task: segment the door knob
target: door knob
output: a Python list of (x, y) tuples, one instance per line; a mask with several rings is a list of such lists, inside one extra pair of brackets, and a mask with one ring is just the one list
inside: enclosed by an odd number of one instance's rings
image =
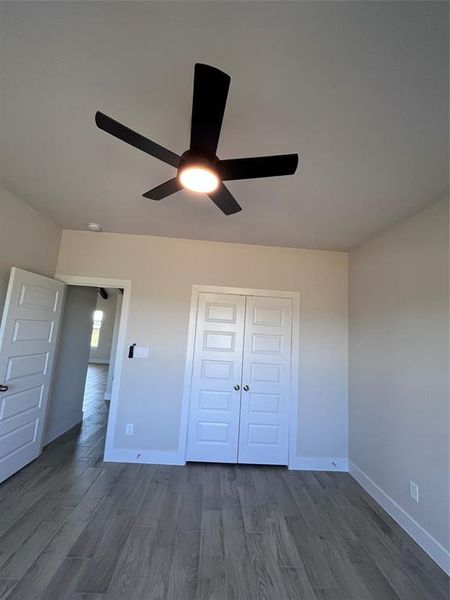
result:
[(240, 389), (240, 385), (236, 384), (234, 387), (234, 390), (239, 391)]
[(8, 390), (8, 386), (6, 385), (1, 384), (0, 387), (0, 392), (6, 392)]
[(247, 385), (246, 384), (243, 388), (244, 391), (249, 391), (249, 386)]

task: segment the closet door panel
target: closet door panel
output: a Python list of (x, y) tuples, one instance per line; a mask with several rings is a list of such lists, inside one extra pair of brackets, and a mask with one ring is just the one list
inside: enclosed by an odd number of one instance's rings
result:
[[(225, 294), (200, 293), (198, 307), (191, 390), (189, 423), (188, 428), (187, 460), (207, 462), (237, 462), (242, 366), (245, 296)], [(237, 391), (234, 386), (240, 386)]]
[(291, 365), (292, 305), (291, 299), (278, 298), (256, 297), (248, 296), (246, 306), (243, 369), (238, 462), (243, 463), (288, 465), (289, 414)]

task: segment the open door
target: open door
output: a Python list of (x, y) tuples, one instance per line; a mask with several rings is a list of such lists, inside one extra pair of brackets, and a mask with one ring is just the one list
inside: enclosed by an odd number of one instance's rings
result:
[(40, 455), (42, 449), (47, 405), (65, 285), (59, 281), (13, 267), (11, 273), (0, 329), (0, 482), (7, 478)]

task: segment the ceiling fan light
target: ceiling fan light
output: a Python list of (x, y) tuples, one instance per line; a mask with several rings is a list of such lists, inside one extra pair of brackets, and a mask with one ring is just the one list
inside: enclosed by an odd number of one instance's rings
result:
[(179, 175), (180, 183), (186, 188), (192, 191), (197, 192), (210, 193), (217, 189), (220, 182), (219, 178), (213, 170), (200, 166), (190, 166), (183, 169)]

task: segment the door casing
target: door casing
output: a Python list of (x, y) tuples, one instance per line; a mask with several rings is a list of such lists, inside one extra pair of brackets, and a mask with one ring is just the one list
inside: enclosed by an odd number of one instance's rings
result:
[(194, 360), (195, 334), (196, 330), (199, 293), (212, 293), (279, 298), (287, 298), (292, 300), (292, 339), (291, 362), (290, 396), (289, 409), (290, 422), (289, 431), (289, 453), (288, 468), (295, 468), (295, 460), (297, 452), (299, 394), (298, 396), (299, 382), (299, 322), (300, 292), (217, 286), (193, 284), (192, 288), (185, 371), (180, 428), (179, 447), (182, 454), (180, 463), (186, 463), (187, 438), (193, 368)]
[(69, 285), (111, 288), (122, 288), (123, 292), (122, 303), (116, 347), (113, 382), (111, 393), (110, 407), (108, 419), (104, 455), (104, 462), (119, 462), (115, 455), (114, 444), (114, 439), (118, 410), (120, 386), (125, 346), (131, 291), (131, 281), (129, 280), (98, 277), (89, 277), (74, 275), (66, 275), (57, 273), (54, 278)]

